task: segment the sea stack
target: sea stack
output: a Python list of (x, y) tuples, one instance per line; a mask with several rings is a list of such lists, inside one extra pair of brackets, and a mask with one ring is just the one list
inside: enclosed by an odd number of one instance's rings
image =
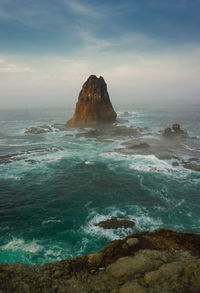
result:
[(66, 124), (71, 127), (88, 126), (93, 126), (105, 123), (111, 123), (115, 122), (117, 115), (112, 106), (107, 89), (107, 85), (104, 80), (104, 78), (100, 76), (99, 79), (96, 75), (91, 75), (84, 84), (78, 98), (78, 102), (76, 104), (75, 112), (73, 116)]

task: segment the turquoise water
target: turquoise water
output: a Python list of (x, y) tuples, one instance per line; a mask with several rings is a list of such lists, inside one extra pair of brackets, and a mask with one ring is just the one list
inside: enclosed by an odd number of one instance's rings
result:
[[(170, 109), (166, 111), (157, 110), (133, 109), (131, 118), (119, 118), (118, 124), (123, 125), (149, 128), (139, 139), (143, 139), (150, 144), (162, 141), (159, 131), (175, 122), (180, 123), (190, 136), (195, 136), (195, 139), (187, 139), (165, 148), (165, 154), (176, 155), (180, 166), (173, 166), (174, 159), (160, 159), (156, 155), (156, 150), (140, 153), (123, 153), (115, 150), (122, 147), (122, 143), (131, 139), (127, 137), (111, 137), (112, 141), (106, 142), (75, 136), (80, 130), (64, 131), (58, 131), (37, 135), (25, 134), (24, 130), (28, 127), (46, 124), (63, 123), (72, 116), (72, 111), (67, 109), (4, 110), (0, 112), (0, 156), (15, 154), (9, 163), (2, 162), (0, 166), (0, 263), (22, 262), (28, 264), (49, 262), (98, 250), (109, 241), (126, 235), (134, 231), (153, 230), (163, 226), (183, 231), (200, 232), (200, 172), (185, 169), (179, 161), (194, 158), (199, 165), (200, 155), (200, 106), (178, 110)], [(134, 219), (136, 223), (134, 229), (103, 230), (95, 225), (101, 220), (120, 215), (124, 215), (129, 219)], [(118, 116), (128, 109), (120, 109)]]

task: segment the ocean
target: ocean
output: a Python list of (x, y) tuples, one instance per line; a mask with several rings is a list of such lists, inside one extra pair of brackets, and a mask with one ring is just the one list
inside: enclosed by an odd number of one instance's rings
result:
[[(185, 168), (185, 164), (193, 164), (200, 165), (200, 106), (175, 107), (160, 109), (128, 108), (129, 115), (123, 118), (123, 112), (128, 110), (124, 107), (118, 108), (118, 126), (133, 127), (142, 131), (136, 138), (121, 135), (104, 139), (79, 135), (88, 129), (76, 129), (61, 131), (53, 127), (51, 132), (39, 134), (25, 134), (25, 128), (41, 125), (51, 126), (56, 123), (65, 123), (73, 114), (73, 109), (34, 109), (0, 110), (0, 263), (6, 263), (21, 262), (27, 264), (41, 264), (98, 251), (109, 241), (123, 237), (132, 232), (147, 230), (152, 231), (161, 227), (167, 227), (180, 231), (195, 232), (200, 233), (200, 172)], [(114, 216), (124, 216), (128, 219), (135, 221), (135, 226), (131, 229), (105, 230), (95, 224)], [(160, 131), (176, 122), (180, 124), (182, 129), (187, 130), (188, 138), (170, 141), (163, 138)], [(142, 150), (126, 149), (126, 142), (131, 140), (144, 141), (151, 146)]]

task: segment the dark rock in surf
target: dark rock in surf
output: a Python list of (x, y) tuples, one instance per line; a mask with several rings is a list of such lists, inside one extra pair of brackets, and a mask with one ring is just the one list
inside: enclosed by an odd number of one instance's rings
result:
[(129, 141), (122, 144), (127, 146), (125, 147), (128, 149), (146, 149), (150, 147), (150, 146), (149, 144), (145, 142), (135, 141)]
[(127, 111), (126, 111), (119, 116), (119, 117), (124, 118), (134, 116), (132, 114)]
[(128, 220), (124, 217), (111, 217), (113, 218), (103, 221), (102, 221), (97, 224), (96, 225), (102, 228), (106, 229), (110, 229), (127, 228), (133, 228), (135, 224), (133, 221)]
[(179, 164), (178, 162), (174, 162), (173, 161), (172, 166), (176, 167), (180, 165)]
[(42, 126), (31, 127), (31, 128), (25, 130), (25, 134), (41, 134), (51, 132), (53, 131), (51, 127), (46, 125), (42, 125)]
[(52, 127), (56, 129), (58, 131), (66, 131), (70, 129), (65, 125), (67, 124), (61, 124), (55, 123), (57, 124), (53, 124)]
[(185, 167), (183, 168), (190, 169), (191, 170), (200, 172), (200, 165), (195, 164), (191, 164), (187, 163), (183, 165)]

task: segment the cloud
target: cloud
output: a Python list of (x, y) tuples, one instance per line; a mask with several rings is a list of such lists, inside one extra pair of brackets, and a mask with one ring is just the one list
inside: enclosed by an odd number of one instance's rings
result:
[(46, 5), (45, 0), (44, 2), (34, 1), (25, 1), (24, 3), (22, 0), (20, 5), (17, 1), (8, 0), (2, 2), (0, 9), (0, 20), (6, 20), (15, 21), (24, 25), (32, 29), (40, 29), (46, 27), (52, 26), (58, 24), (62, 24), (62, 25), (66, 24), (67, 20), (59, 11), (58, 6), (54, 5)]
[(76, 14), (77, 14), (88, 17), (93, 18), (102, 18), (102, 14), (94, 7), (90, 5), (85, 3), (83, 5), (80, 1), (74, 0), (64, 0), (64, 3)]
[(18, 73), (22, 74), (25, 73), (25, 74), (29, 73), (33, 73), (34, 71), (33, 69), (28, 66), (21, 64), (16, 63), (14, 64), (9, 62), (8, 60), (4, 59), (0, 59), (0, 74), (13, 73), (18, 74)]
[(75, 56), (71, 58), (47, 56), (34, 58), (25, 58), (18, 56), (8, 56), (4, 55), (0, 56), (0, 78), (1, 96), (6, 98), (0, 101), (0, 107), (23, 107), (44, 106), (61, 107), (74, 105), (82, 84), (90, 74), (102, 75), (106, 80), (112, 101), (114, 105), (124, 103), (150, 103), (154, 101), (159, 104), (164, 103), (164, 101), (186, 101), (191, 102), (199, 99), (200, 85), (199, 81), (200, 71), (200, 43), (171, 50), (167, 49), (158, 54), (147, 52), (136, 52), (130, 51), (125, 53), (122, 51), (100, 54), (93, 52), (92, 57), (90, 50), (83, 56)]
[[(147, 50), (148, 47), (154, 45), (152, 44), (157, 44), (158, 46), (158, 42), (152, 39), (151, 39), (146, 35), (139, 33), (133, 32), (129, 33), (125, 33), (119, 36), (115, 37), (109, 37), (107, 38), (98, 36), (92, 29), (86, 29), (80, 26), (76, 26), (75, 31), (76, 35), (78, 36), (82, 43), (82, 47), (81, 49), (84, 53), (86, 52), (90, 52), (103, 54), (107, 52), (116, 52), (123, 51), (124, 53), (130, 51), (137, 51), (138, 49), (141, 51)], [(160, 41), (159, 45), (159, 47), (161, 43)]]
[(148, 5), (151, 6), (158, 7), (156, 8), (161, 7), (165, 8), (171, 6), (171, 7), (180, 9), (181, 8), (186, 9), (188, 5), (188, 0), (176, 0), (178, 1), (170, 0), (166, 1), (160, 0), (152, 0), (150, 1), (149, 1)]

